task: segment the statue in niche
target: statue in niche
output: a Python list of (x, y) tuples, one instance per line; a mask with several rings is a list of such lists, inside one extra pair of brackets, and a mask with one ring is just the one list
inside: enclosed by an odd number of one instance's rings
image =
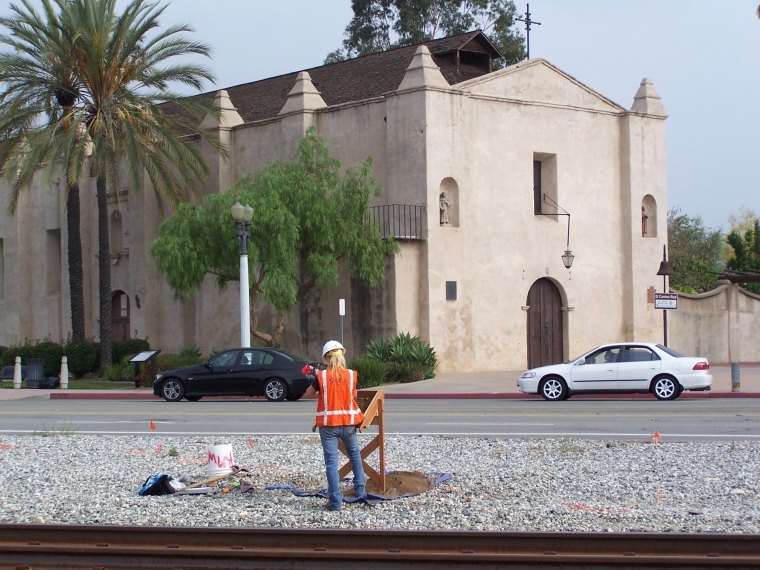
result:
[(439, 198), (440, 225), (449, 225), (449, 212), (450, 203), (448, 200), (445, 192), (441, 192)]
[(648, 234), (648, 217), (644, 206), (642, 206), (641, 209), (641, 215), (642, 233), (642, 237), (646, 237)]

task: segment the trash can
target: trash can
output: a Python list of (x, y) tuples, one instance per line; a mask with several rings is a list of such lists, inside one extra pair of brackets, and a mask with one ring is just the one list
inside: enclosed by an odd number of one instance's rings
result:
[(26, 387), (32, 389), (42, 388), (45, 383), (44, 375), (44, 360), (41, 358), (28, 358), (26, 369), (27, 373), (26, 378)]

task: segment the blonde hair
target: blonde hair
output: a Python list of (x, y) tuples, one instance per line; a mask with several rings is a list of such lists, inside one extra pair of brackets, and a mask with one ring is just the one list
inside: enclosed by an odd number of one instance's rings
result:
[(335, 349), (323, 355), (323, 360), (329, 369), (346, 369), (345, 351), (342, 349)]

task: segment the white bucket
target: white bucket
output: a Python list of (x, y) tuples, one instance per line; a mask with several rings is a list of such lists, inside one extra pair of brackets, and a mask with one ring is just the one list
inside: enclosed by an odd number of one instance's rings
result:
[(207, 468), (207, 473), (208, 477), (213, 477), (228, 474), (232, 472), (235, 463), (231, 444), (221, 444), (219, 445), (209, 445), (207, 448), (207, 457), (208, 461)]

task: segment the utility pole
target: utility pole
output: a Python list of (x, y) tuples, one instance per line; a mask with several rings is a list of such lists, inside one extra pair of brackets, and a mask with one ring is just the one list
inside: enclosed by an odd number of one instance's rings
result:
[(529, 9), (529, 4), (526, 4), (526, 11), (523, 17), (516, 17), (515, 20), (520, 21), (525, 23), (526, 33), (526, 43), (527, 47), (526, 51), (527, 59), (530, 59), (530, 32), (532, 24), (540, 25), (542, 24), (531, 19), (531, 15)]

